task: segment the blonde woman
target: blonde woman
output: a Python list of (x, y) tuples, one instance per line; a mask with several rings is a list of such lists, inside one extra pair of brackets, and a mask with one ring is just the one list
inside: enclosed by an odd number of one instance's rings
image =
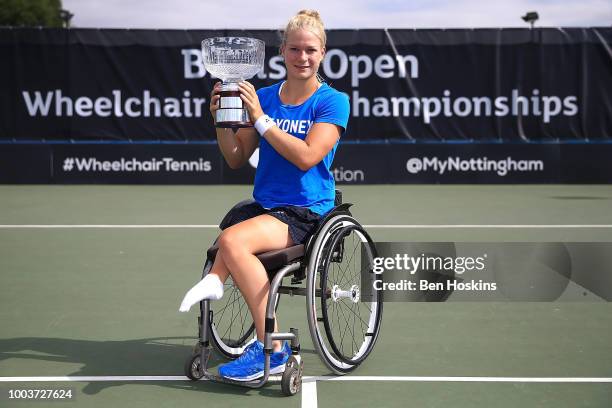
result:
[[(280, 50), (287, 70), (286, 80), (257, 91), (250, 82), (239, 83), (242, 98), (256, 127), (239, 130), (235, 133), (227, 129), (217, 129), (218, 145), (228, 165), (234, 169), (244, 166), (255, 150), (259, 146), (259, 162), (255, 178), (253, 197), (255, 202), (239, 209), (232, 217), (236, 223), (223, 231), (218, 240), (219, 249), (210, 273), (186, 295), (181, 310), (189, 310), (190, 306), (204, 299), (218, 300), (223, 294), (223, 282), (231, 275), (246, 301), (255, 323), (257, 341), (250, 344), (239, 358), (219, 367), (219, 374), (230, 379), (248, 381), (261, 377), (264, 369), (264, 357), (263, 346), (266, 304), (270, 285), (265, 269), (255, 254), (303, 243), (314, 230), (322, 217), (333, 208), (335, 193), (335, 182), (330, 169), (339, 140), (347, 125), (349, 114), (349, 97), (325, 84), (317, 73), (326, 51), (326, 34), (318, 11), (303, 10), (288, 21)], [(289, 345), (276, 340), (271, 358), (271, 375), (282, 372), (290, 351)], [(218, 106), (220, 82), (213, 89), (210, 108), (214, 119)]]

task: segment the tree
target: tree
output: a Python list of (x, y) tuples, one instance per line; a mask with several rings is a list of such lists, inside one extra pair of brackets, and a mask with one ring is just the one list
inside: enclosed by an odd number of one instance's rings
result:
[(65, 27), (65, 22), (61, 17), (67, 13), (62, 12), (62, 0), (0, 0), (0, 26), (22, 26), (31, 27), (35, 26), (54, 27)]

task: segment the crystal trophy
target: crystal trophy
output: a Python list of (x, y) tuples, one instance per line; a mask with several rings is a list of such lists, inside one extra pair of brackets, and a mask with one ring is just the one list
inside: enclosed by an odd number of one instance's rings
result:
[(240, 98), (238, 83), (251, 78), (263, 69), (265, 53), (265, 45), (263, 41), (257, 39), (244, 37), (216, 37), (203, 40), (201, 44), (204, 64), (205, 69), (213, 76), (222, 80), (219, 103), (219, 108), (216, 112), (216, 128), (232, 128), (253, 127), (247, 110)]

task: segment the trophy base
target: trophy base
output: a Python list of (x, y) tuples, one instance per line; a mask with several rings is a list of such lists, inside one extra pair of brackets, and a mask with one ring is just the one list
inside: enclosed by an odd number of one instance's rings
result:
[(250, 120), (250, 117), (247, 109), (243, 106), (242, 101), (234, 96), (225, 96), (222, 91), (220, 101), (220, 106), (216, 113), (216, 128), (241, 128), (252, 127), (253, 125)]
[(216, 113), (216, 128), (243, 128), (252, 127), (253, 125), (250, 120), (249, 114), (240, 97), (240, 92), (236, 83), (225, 83), (221, 85), (219, 104), (219, 108)]
[(234, 129), (241, 128), (246, 128), (253, 127), (253, 124), (250, 122), (236, 121), (232, 121), (234, 122), (221, 122), (216, 124), (216, 128), (230, 128)]

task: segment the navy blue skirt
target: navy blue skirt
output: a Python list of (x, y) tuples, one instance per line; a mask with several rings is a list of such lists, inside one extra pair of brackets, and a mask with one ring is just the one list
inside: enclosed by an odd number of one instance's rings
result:
[(293, 206), (285, 206), (268, 209), (263, 208), (260, 204), (254, 201), (241, 203), (234, 207), (225, 217), (221, 223), (220, 228), (225, 229), (230, 226), (254, 217), (265, 214), (271, 215), (288, 225), (289, 234), (295, 244), (304, 244), (311, 234), (314, 233), (322, 217), (318, 214), (305, 207)]

